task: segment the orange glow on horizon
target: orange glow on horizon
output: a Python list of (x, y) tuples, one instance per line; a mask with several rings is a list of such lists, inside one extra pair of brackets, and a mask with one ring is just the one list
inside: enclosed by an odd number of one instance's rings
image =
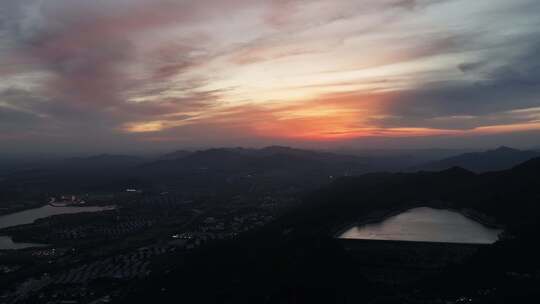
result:
[(540, 122), (534, 122), (505, 125), (484, 126), (470, 129), (443, 129), (424, 127), (386, 127), (373, 122), (386, 117), (389, 111), (395, 104), (392, 93), (380, 94), (356, 94), (342, 93), (323, 95), (316, 99), (307, 101), (299, 101), (292, 105), (278, 102), (265, 105), (225, 106), (209, 108), (206, 112), (195, 113), (194, 118), (175, 120), (174, 114), (170, 114), (165, 120), (156, 120), (133, 122), (124, 124), (120, 130), (127, 133), (138, 134), (150, 133), (148, 141), (173, 141), (179, 138), (164, 135), (159, 133), (167, 130), (191, 125), (196, 130), (198, 125), (203, 125), (207, 128), (218, 128), (227, 125), (230, 132), (240, 136), (254, 136), (270, 139), (290, 139), (302, 141), (341, 141), (365, 137), (414, 137), (437, 136), (460, 136), (505, 133), (532, 130), (540, 130)]

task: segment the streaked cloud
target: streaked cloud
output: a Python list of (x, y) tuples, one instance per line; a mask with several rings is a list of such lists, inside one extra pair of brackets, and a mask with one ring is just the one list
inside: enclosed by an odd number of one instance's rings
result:
[(85, 146), (84, 134), (89, 134), (120, 149), (132, 143), (154, 142), (185, 145), (254, 144), (289, 140), (351, 142), (367, 138), (462, 136), (537, 130), (540, 83), (540, 65), (538, 61), (540, 46), (540, 4), (533, 0), (384, 0), (378, 1), (278, 0), (266, 1), (226, 0), (222, 1), (124, 0), (113, 1), (59, 0), (22, 0), (0, 2), (0, 130), (3, 139), (23, 149), (33, 146), (36, 138), (51, 138), (51, 146), (60, 143)]

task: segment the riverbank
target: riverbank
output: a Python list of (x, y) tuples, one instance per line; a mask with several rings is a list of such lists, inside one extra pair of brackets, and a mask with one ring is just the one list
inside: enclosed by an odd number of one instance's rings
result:
[(23, 201), (25, 202), (11, 203), (6, 203), (5, 202), (6, 206), (1, 206), (0, 209), (0, 217), (6, 215), (31, 209), (38, 208), (44, 205), (43, 204), (43, 203), (39, 201)]
[(116, 209), (116, 206), (77, 206), (55, 207), (49, 205), (45, 205), (41, 207), (18, 212), (6, 215), (0, 216), (0, 229), (4, 229), (7, 228), (26, 224), (30, 224), (39, 219), (62, 214), (70, 214), (74, 213), (91, 212), (103, 211)]
[(29, 248), (45, 247), (50, 246), (46, 244), (36, 243), (19, 242), (15, 240), (10, 236), (8, 236), (0, 235), (0, 251), (3, 250), (19, 250)]
[[(54, 207), (46, 205), (39, 208), (35, 208), (2, 216), (0, 216), (0, 236), (8, 237), (10, 239), (5, 239), (4, 246), (0, 246), (0, 249), (17, 249), (24, 243), (32, 243), (41, 244), (49, 242), (40, 239), (39, 235), (43, 236), (50, 233), (48, 223), (57, 217), (70, 216), (76, 214), (94, 213), (98, 212), (115, 210), (117, 206), (86, 206)], [(25, 233), (28, 229), (39, 231), (38, 235)]]

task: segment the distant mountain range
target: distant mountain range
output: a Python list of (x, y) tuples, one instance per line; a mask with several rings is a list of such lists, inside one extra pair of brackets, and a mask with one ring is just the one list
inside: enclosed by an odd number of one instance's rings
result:
[(260, 149), (232, 148), (218, 148), (192, 152), (180, 151), (168, 154), (155, 161), (142, 164), (138, 169), (146, 178), (163, 179), (169, 179), (189, 176), (189, 181), (184, 180), (184, 182), (192, 182), (198, 178), (216, 178), (220, 179), (243, 178), (264, 178), (282, 182), (294, 180), (300, 181), (319, 180), (326, 180), (331, 176), (340, 176), (364, 173), (370, 171), (371, 167), (368, 160), (360, 157), (323, 152), (305, 150), (279, 146), (272, 146)]
[(13, 171), (1, 181), (0, 188), (14, 188), (16, 184), (21, 189), (39, 189), (45, 191), (55, 191), (59, 189), (66, 191), (114, 190), (119, 191), (126, 187), (146, 187), (150, 185), (167, 185), (173, 187), (214, 187), (228, 187), (232, 184), (242, 187), (264, 183), (279, 185), (307, 185), (316, 186), (338, 176), (362, 174), (376, 169), (366, 158), (278, 146), (271, 146), (260, 149), (232, 148), (220, 148), (196, 151), (188, 151), (180, 150), (157, 157), (147, 158), (125, 155), (112, 155), (106, 154), (94, 156), (54, 160)]
[(140, 157), (127, 155), (102, 154), (88, 157), (69, 158), (61, 161), (64, 166), (85, 167), (89, 169), (95, 169), (105, 167), (113, 168), (122, 167), (130, 167), (138, 165), (146, 161), (145, 159)]
[[(99, 190), (116, 191), (126, 187), (143, 187), (151, 185), (164, 185), (190, 187), (206, 187), (235, 184), (239, 187), (264, 183), (279, 185), (299, 185), (312, 187), (326, 183), (338, 177), (359, 175), (371, 172), (397, 172), (412, 165), (410, 156), (388, 155), (366, 155), (362, 156), (309, 150), (280, 146), (271, 146), (260, 149), (244, 148), (219, 148), (196, 151), (181, 150), (155, 157), (148, 158), (126, 155), (102, 155), (46, 161), (34, 164), (10, 165), (0, 180), (0, 187), (8, 188), (53, 190), (58, 189), (74, 191)], [(413, 171), (438, 171), (458, 167), (475, 172), (496, 171), (510, 168), (534, 157), (540, 156), (540, 152), (530, 151), (522, 151), (505, 147), (484, 152), (468, 153), (413, 167)]]
[(193, 153), (192, 151), (182, 150), (178, 150), (173, 152), (165, 154), (159, 157), (160, 160), (172, 160), (182, 158), (187, 156)]
[(533, 158), (540, 157), (540, 152), (531, 150), (520, 150), (502, 146), (496, 149), (483, 152), (466, 153), (436, 161), (412, 168), (413, 170), (418, 171), (424, 170), (427, 171), (438, 171), (454, 167), (460, 167), (471, 171), (478, 172), (496, 171), (508, 169)]
[(278, 154), (282, 155), (297, 156), (305, 158), (316, 159), (323, 160), (321, 159), (340, 158), (348, 157), (350, 159), (359, 159), (357, 157), (342, 153), (334, 153), (310, 150), (300, 149), (284, 146), (270, 146), (259, 149), (238, 147), (236, 148), (215, 148), (204, 150), (195, 151), (179, 150), (164, 155), (159, 158), (161, 160), (176, 160), (195, 155), (213, 155), (217, 156), (226, 154), (230, 155), (235, 154), (235, 155), (259, 157), (266, 156), (270, 156)]

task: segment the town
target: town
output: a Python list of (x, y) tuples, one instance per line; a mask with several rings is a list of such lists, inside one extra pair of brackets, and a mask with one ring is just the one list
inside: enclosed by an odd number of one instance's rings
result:
[[(180, 260), (214, 243), (232, 240), (272, 222), (281, 211), (294, 205), (294, 198), (269, 193), (255, 196), (237, 195), (227, 198), (201, 194), (181, 195), (167, 192), (149, 196), (142, 192), (119, 193), (111, 203), (115, 208), (104, 211), (57, 215), (36, 221), (30, 224), (6, 228), (1, 231), (19, 242), (30, 242), (44, 245), (18, 250), (0, 250), (0, 282), (6, 286), (18, 286), (14, 289), (7, 289), (0, 297), (3, 303), (18, 303), (37, 299), (50, 303), (74, 303), (85, 302), (90, 298), (101, 299), (104, 303), (123, 292), (122, 288), (115, 288), (112, 294), (109, 282), (117, 282), (115, 286), (147, 277), (155, 272), (164, 271), (174, 266), (169, 261), (165, 270), (162, 261)], [(93, 204), (89, 200), (85, 205)]]

